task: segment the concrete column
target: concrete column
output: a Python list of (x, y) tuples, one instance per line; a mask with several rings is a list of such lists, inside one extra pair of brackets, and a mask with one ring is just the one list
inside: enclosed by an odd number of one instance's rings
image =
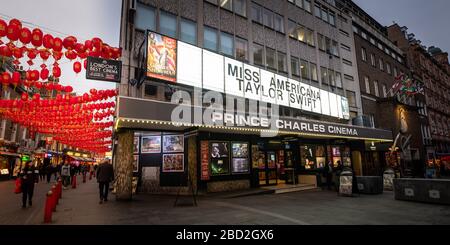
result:
[(132, 179), (133, 171), (132, 167), (133, 157), (133, 144), (134, 134), (132, 130), (121, 130), (117, 133), (118, 137), (118, 141), (115, 158), (116, 159), (115, 163), (116, 193), (116, 200), (132, 200)]

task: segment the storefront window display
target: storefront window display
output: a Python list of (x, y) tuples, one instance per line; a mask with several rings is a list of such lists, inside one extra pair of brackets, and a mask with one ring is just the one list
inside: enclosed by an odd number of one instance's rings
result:
[(9, 175), (9, 165), (8, 158), (6, 157), (0, 156), (0, 175)]
[(341, 156), (341, 151), (339, 146), (333, 146), (331, 147), (332, 151), (332, 155), (333, 165), (334, 167), (338, 167), (339, 163), (343, 164), (342, 163)]
[(243, 143), (233, 142), (232, 145), (232, 158), (233, 156), (232, 163), (232, 173), (238, 173), (236, 174), (243, 173), (248, 173), (249, 171), (248, 148), (249, 144), (247, 143)]
[(316, 167), (319, 168), (323, 168), (325, 166), (326, 160), (326, 155), (325, 146), (317, 146), (316, 149)]
[(345, 147), (342, 153), (343, 166), (350, 167), (352, 166), (351, 160), (351, 156), (350, 147)]
[(212, 142), (211, 145), (210, 149), (211, 165), (211, 175), (213, 176), (222, 175), (226, 175), (230, 174), (230, 170), (229, 149), (229, 144), (226, 142)]
[(315, 149), (316, 147), (312, 145), (302, 145), (304, 146), (300, 146), (301, 162), (302, 167), (303, 167), (308, 170), (313, 169), (315, 169), (315, 160), (316, 162), (315, 155)]

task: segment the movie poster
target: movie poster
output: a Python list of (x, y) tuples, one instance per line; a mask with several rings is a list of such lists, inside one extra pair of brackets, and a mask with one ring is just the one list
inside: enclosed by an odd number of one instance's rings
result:
[(184, 154), (164, 154), (163, 157), (163, 163), (162, 172), (184, 172)]
[(228, 143), (224, 142), (217, 142), (211, 144), (211, 158), (222, 158), (227, 157), (229, 156)]
[(249, 171), (249, 163), (248, 159), (244, 158), (235, 158), (231, 161), (233, 162), (232, 171), (234, 173), (238, 173), (236, 174), (243, 173), (248, 173)]
[(139, 136), (135, 136), (134, 138), (134, 142), (133, 147), (134, 145), (134, 149), (133, 153), (135, 154), (138, 154), (139, 152)]
[(248, 156), (248, 144), (246, 143), (232, 143), (232, 147), (233, 157), (238, 158), (247, 158)]
[(153, 32), (149, 32), (148, 35), (147, 58), (147, 76), (150, 77), (172, 82), (176, 82), (177, 62), (177, 42), (176, 40)]
[(182, 135), (164, 135), (163, 138), (163, 152), (166, 153), (180, 152), (184, 152), (184, 136)]
[(161, 136), (157, 135), (159, 136), (142, 136), (141, 153), (160, 153), (161, 151)]

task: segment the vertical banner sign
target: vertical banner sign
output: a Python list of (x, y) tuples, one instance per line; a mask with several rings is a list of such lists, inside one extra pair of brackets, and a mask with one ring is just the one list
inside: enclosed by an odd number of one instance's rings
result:
[(171, 38), (152, 32), (148, 32), (147, 53), (147, 76), (150, 77), (167, 81), (172, 82), (176, 82), (177, 72), (177, 42), (175, 39)]
[(201, 163), (201, 180), (208, 180), (210, 179), (209, 168), (209, 145), (208, 141), (201, 141), (200, 145)]

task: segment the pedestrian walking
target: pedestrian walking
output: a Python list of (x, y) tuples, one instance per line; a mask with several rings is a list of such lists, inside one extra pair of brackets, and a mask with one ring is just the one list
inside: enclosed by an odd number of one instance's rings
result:
[(331, 164), (331, 162), (326, 162), (325, 166), (323, 170), (323, 176), (326, 180), (326, 185), (328, 190), (331, 190), (332, 175), (333, 171)]
[(32, 198), (33, 196), (35, 183), (37, 183), (38, 177), (38, 172), (32, 161), (28, 161), (27, 163), (26, 161), (26, 165), (24, 168), (21, 172), (21, 178), (22, 184), (21, 186), (23, 195), (22, 198), (22, 208), (26, 208), (27, 199), (28, 201), (29, 206), (32, 206)]
[(67, 187), (70, 183), (71, 171), (71, 169), (67, 161), (66, 161), (62, 167), (61, 168), (61, 174), (60, 174), (62, 178), (63, 182), (64, 189), (67, 189)]
[(54, 169), (52, 165), (53, 164), (48, 164), (46, 167), (47, 183), (50, 183), (51, 177), (51, 176), (53, 173)]
[(108, 160), (104, 160), (97, 168), (97, 182), (99, 183), (100, 197), (100, 204), (101, 204), (108, 201), (109, 183), (113, 181), (114, 179), (114, 173), (112, 165), (110, 164)]

